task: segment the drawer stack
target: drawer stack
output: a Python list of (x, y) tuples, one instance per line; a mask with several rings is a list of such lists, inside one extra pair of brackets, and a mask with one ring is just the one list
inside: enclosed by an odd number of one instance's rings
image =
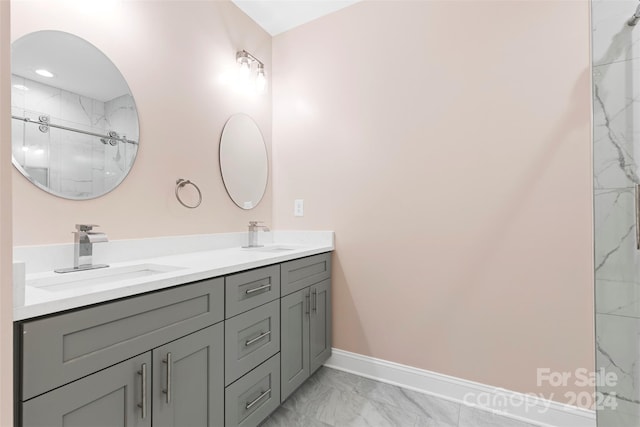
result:
[(225, 318), (225, 426), (256, 426), (280, 405), (280, 266), (269, 266), (225, 277), (226, 308)]

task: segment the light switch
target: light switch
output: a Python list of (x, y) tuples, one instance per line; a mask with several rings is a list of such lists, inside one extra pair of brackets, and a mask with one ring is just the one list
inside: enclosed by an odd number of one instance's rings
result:
[(304, 216), (304, 200), (302, 199), (296, 199), (294, 202), (294, 216), (296, 216), (300, 217)]

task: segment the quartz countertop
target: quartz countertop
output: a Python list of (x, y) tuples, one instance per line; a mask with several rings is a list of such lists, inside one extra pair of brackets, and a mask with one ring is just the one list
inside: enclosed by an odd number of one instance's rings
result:
[[(123, 262), (107, 262), (111, 270), (141, 267), (147, 265), (168, 270), (141, 277), (118, 279), (111, 281), (100, 280), (98, 284), (91, 284), (92, 278), (102, 274), (101, 269), (61, 274), (50, 271), (27, 273), (24, 290), (24, 305), (14, 306), (14, 320), (22, 320), (112, 300), (233, 273), (331, 251), (334, 249), (332, 232), (326, 232), (331, 234), (331, 239), (294, 239), (294, 244), (283, 241), (267, 244), (259, 250), (237, 247), (206, 250), (131, 260)], [(68, 287), (62, 286), (50, 291), (39, 284), (48, 280), (80, 280), (81, 276), (87, 279), (88, 284)]]

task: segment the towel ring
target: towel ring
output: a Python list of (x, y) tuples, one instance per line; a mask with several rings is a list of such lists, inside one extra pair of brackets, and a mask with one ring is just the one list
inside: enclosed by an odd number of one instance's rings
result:
[[(191, 209), (196, 208), (201, 204), (202, 200), (202, 194), (199, 188), (196, 184), (191, 181), (180, 178), (176, 182), (175, 193), (176, 197), (180, 204), (187, 208)], [(191, 185), (195, 188), (198, 193), (199, 201), (194, 205), (189, 205), (183, 202), (179, 194), (179, 190), (187, 184)]]

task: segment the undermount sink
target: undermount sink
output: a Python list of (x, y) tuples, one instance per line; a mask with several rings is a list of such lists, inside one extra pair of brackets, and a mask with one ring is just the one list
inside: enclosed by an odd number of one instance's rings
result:
[(52, 292), (66, 291), (78, 288), (88, 288), (92, 287), (96, 288), (116, 282), (166, 273), (182, 269), (182, 267), (154, 264), (141, 264), (121, 267), (109, 267), (92, 270), (81, 271), (28, 280), (26, 282), (26, 286), (28, 286)]
[(276, 252), (283, 252), (295, 250), (297, 248), (282, 246), (264, 246), (260, 247), (243, 247), (242, 249), (244, 250), (258, 252), (267, 252), (271, 253)]

